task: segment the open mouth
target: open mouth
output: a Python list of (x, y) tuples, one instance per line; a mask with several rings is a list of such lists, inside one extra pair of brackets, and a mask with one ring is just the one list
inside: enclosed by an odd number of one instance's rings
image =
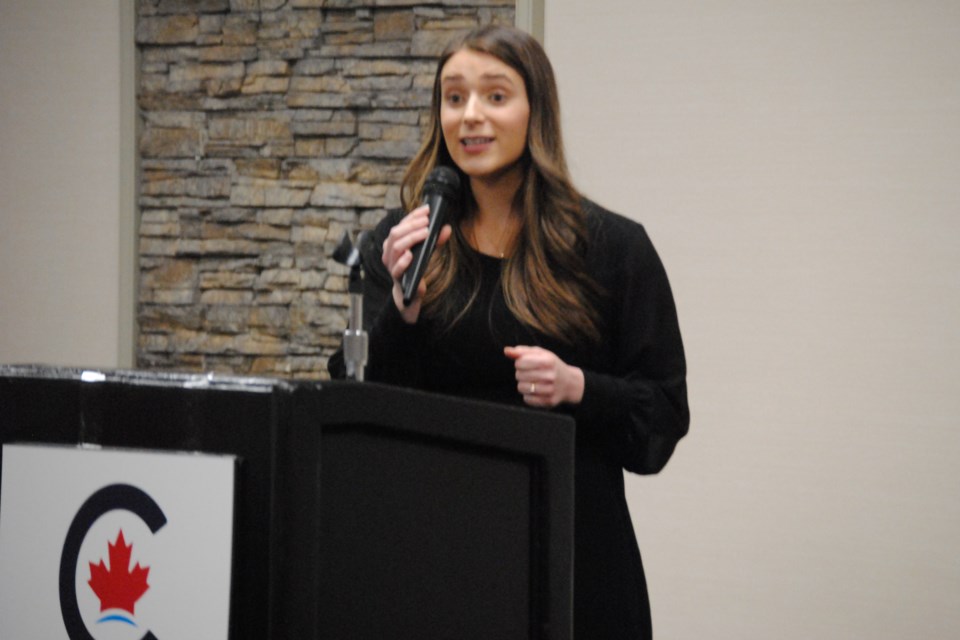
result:
[(493, 137), (471, 137), (461, 139), (461, 144), (466, 147), (477, 146), (488, 144), (493, 141)]

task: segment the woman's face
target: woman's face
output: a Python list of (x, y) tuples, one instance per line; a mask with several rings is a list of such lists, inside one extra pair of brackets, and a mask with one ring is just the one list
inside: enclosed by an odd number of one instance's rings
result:
[(492, 55), (463, 48), (449, 58), (441, 70), (441, 93), (440, 122), (448, 152), (459, 168), (472, 179), (494, 180), (519, 169), (518, 161), (525, 151), (530, 111), (525, 85), (520, 75), (512, 68)]

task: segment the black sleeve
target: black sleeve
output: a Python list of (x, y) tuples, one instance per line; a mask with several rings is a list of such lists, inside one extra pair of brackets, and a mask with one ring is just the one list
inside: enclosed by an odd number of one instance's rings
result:
[[(389, 231), (403, 216), (399, 210), (390, 212), (373, 231), (363, 236), (360, 247), (364, 271), (363, 296), (363, 317), (364, 329), (369, 333), (369, 351), (365, 379), (372, 381), (382, 382), (418, 388), (421, 377), (418, 357), (421, 352), (420, 345), (422, 333), (418, 325), (409, 325), (403, 320), (392, 299), (393, 281), (382, 262), (382, 248)], [(343, 378), (346, 374), (342, 345), (328, 360), (328, 369), (332, 378)]]
[(584, 370), (585, 386), (582, 402), (575, 411), (578, 428), (600, 429), (623, 467), (635, 473), (648, 474), (659, 472), (668, 461), (679, 439), (686, 434), (689, 424), (689, 410), (687, 401), (685, 356), (672, 292), (662, 262), (641, 225), (617, 217), (606, 220), (603, 231), (593, 239), (602, 245), (591, 250), (592, 254), (601, 256), (598, 269), (602, 283), (616, 300), (607, 307), (614, 317), (607, 319), (607, 335), (613, 342), (606, 351), (610, 361), (603, 371)]

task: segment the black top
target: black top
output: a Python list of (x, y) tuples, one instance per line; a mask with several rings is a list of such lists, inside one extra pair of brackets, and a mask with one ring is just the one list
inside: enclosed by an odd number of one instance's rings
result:
[[(382, 244), (390, 230), (404, 215), (400, 210), (387, 215), (362, 247), (365, 270), (364, 321), (371, 337), (367, 379), (448, 394), (523, 405), (516, 383), (513, 362), (503, 354), (504, 346), (527, 345), (543, 347), (584, 372), (585, 388), (580, 406), (556, 408), (576, 418), (574, 627), (576, 638), (639, 639), (651, 638), (650, 614), (643, 569), (624, 494), (623, 469), (645, 474), (661, 471), (689, 424), (685, 377), (685, 359), (673, 298), (664, 268), (642, 225), (584, 201), (588, 224), (586, 266), (599, 288), (603, 337), (600, 346), (567, 345), (536, 332), (521, 324), (506, 308), (500, 282), (502, 260), (479, 254), (481, 286), (479, 297), (463, 320), (444, 331), (422, 316), (416, 325), (405, 324), (391, 299), (392, 281), (381, 261)], [(340, 351), (330, 359), (330, 372), (335, 378), (345, 375)]]

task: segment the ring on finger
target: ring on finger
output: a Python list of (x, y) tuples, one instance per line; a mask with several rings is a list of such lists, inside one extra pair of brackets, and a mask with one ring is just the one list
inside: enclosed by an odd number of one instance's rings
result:
[(531, 382), (530, 389), (530, 395), (535, 395), (536, 393), (536, 384), (535, 382)]

